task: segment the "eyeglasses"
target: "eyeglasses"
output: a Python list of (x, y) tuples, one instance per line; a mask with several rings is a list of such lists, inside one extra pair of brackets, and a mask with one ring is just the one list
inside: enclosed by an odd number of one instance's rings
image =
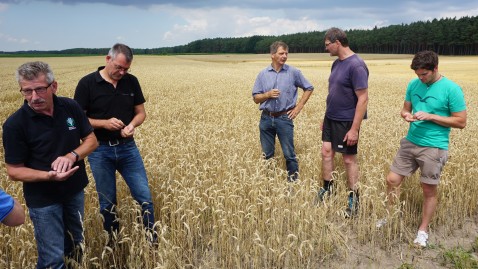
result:
[(20, 92), (25, 96), (31, 96), (35, 90), (36, 94), (43, 94), (47, 92), (48, 88), (52, 85), (54, 81), (52, 81), (49, 85), (45, 87), (41, 87), (34, 89), (20, 89)]
[(130, 68), (129, 67), (127, 68), (121, 66), (114, 63), (113, 64), (116, 71), (122, 71), (126, 73), (130, 71)]

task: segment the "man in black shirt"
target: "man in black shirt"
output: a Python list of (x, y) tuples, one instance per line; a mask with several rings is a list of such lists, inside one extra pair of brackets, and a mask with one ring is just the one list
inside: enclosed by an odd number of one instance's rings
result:
[(74, 98), (80, 105), (86, 113), (97, 137), (100, 145), (88, 158), (96, 184), (97, 193), (99, 197), (100, 211), (104, 218), (104, 228), (111, 236), (120, 229), (116, 211), (117, 204), (116, 185), (116, 170), (121, 174), (128, 186), (133, 197), (141, 207), (142, 211), (143, 222), (153, 241), (156, 236), (153, 232), (154, 218), (154, 209), (145, 168), (141, 156), (133, 138), (135, 128), (142, 124), (146, 116), (144, 105), (145, 100), (139, 83), (136, 77), (128, 73), (133, 59), (132, 49), (123, 44), (115, 44), (110, 50), (106, 58), (106, 66), (99, 67), (97, 71), (85, 76), (80, 80), (76, 89)]
[(58, 85), (49, 65), (43, 62), (30, 62), (22, 65), (18, 68), (16, 75), (20, 88), (25, 100), (23, 106), (8, 118), (3, 126), (3, 144), (5, 151), (6, 169), (10, 179), (23, 182), (24, 195), (31, 219), (34, 226), (35, 238), (37, 243), (38, 257), (37, 268), (61, 268), (65, 266), (64, 256), (73, 258), (80, 262), (82, 254), (81, 244), (83, 240), (84, 188), (88, 185), (88, 180), (83, 159), (96, 148), (98, 144), (92, 127), (78, 104), (72, 99), (55, 96)]

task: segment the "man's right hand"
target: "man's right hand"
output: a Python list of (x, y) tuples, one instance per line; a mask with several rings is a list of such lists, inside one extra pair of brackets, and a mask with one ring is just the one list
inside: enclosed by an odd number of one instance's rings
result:
[(104, 128), (111, 131), (114, 131), (123, 129), (126, 125), (120, 120), (116, 118), (111, 118), (107, 120), (106, 119), (106, 123), (104, 127)]
[(268, 97), (271, 98), (278, 98), (280, 94), (280, 90), (278, 89), (273, 89), (268, 92)]
[(49, 171), (48, 174), (50, 180), (53, 181), (64, 181), (74, 174), (79, 168), (79, 166), (76, 166), (65, 172)]

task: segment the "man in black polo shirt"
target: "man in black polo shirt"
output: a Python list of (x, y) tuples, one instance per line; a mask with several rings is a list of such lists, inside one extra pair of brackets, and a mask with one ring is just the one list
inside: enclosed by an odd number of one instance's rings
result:
[(117, 203), (116, 186), (116, 170), (121, 174), (128, 186), (133, 197), (141, 207), (142, 211), (143, 222), (153, 241), (156, 236), (153, 232), (154, 218), (154, 209), (145, 168), (141, 156), (133, 138), (135, 128), (142, 124), (146, 116), (144, 105), (145, 100), (139, 83), (136, 77), (128, 73), (133, 59), (132, 49), (123, 44), (115, 44), (110, 50), (106, 58), (106, 65), (98, 68), (98, 70), (84, 77), (79, 82), (74, 97), (86, 113), (94, 129), (100, 143), (99, 147), (88, 158), (96, 184), (97, 193), (99, 197), (100, 211), (104, 218), (104, 228), (109, 234), (111, 239), (114, 233), (120, 230), (116, 212)]
[(5, 151), (6, 169), (10, 179), (23, 182), (24, 195), (31, 219), (34, 226), (35, 238), (37, 243), (38, 257), (37, 268), (61, 268), (65, 267), (64, 256), (73, 258), (80, 262), (82, 254), (84, 201), (84, 188), (88, 184), (88, 180), (83, 159), (96, 148), (98, 144), (91, 125), (82, 110), (74, 100), (56, 96), (57, 86), (53, 73), (48, 64), (41, 62), (31, 62), (21, 65), (17, 70), (16, 76), (25, 100), (23, 106), (8, 118), (3, 126), (3, 144)]

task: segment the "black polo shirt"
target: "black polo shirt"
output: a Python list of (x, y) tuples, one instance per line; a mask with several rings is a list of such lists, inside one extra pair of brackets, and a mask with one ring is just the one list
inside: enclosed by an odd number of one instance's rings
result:
[[(5, 163), (14, 165), (22, 164), (30, 168), (50, 172), (52, 163), (57, 157), (65, 155), (79, 146), (81, 138), (88, 136), (93, 130), (84, 112), (74, 100), (53, 95), (54, 107), (53, 117), (37, 113), (25, 101), (22, 107), (9, 117), (3, 125), (3, 144), (5, 151)], [(84, 160), (75, 163), (80, 167), (71, 177), (62, 182), (51, 181), (30, 183), (23, 182), (24, 196), (28, 207), (41, 207), (62, 202), (63, 198), (67, 198), (83, 189), (88, 183)]]
[[(99, 71), (105, 68), (102, 65), (97, 71), (87, 75), (80, 80), (77, 86), (75, 93), (74, 98), (86, 112), (88, 117), (94, 119), (109, 119), (113, 117), (120, 119), (123, 123), (127, 125), (131, 122), (135, 115), (134, 107), (144, 103), (145, 101), (138, 79), (134, 76), (128, 73), (123, 76), (118, 82), (116, 88), (110, 83), (103, 79)], [(111, 131), (101, 128), (94, 131), (96, 136), (99, 141), (105, 141), (117, 139), (121, 139), (121, 131)]]

